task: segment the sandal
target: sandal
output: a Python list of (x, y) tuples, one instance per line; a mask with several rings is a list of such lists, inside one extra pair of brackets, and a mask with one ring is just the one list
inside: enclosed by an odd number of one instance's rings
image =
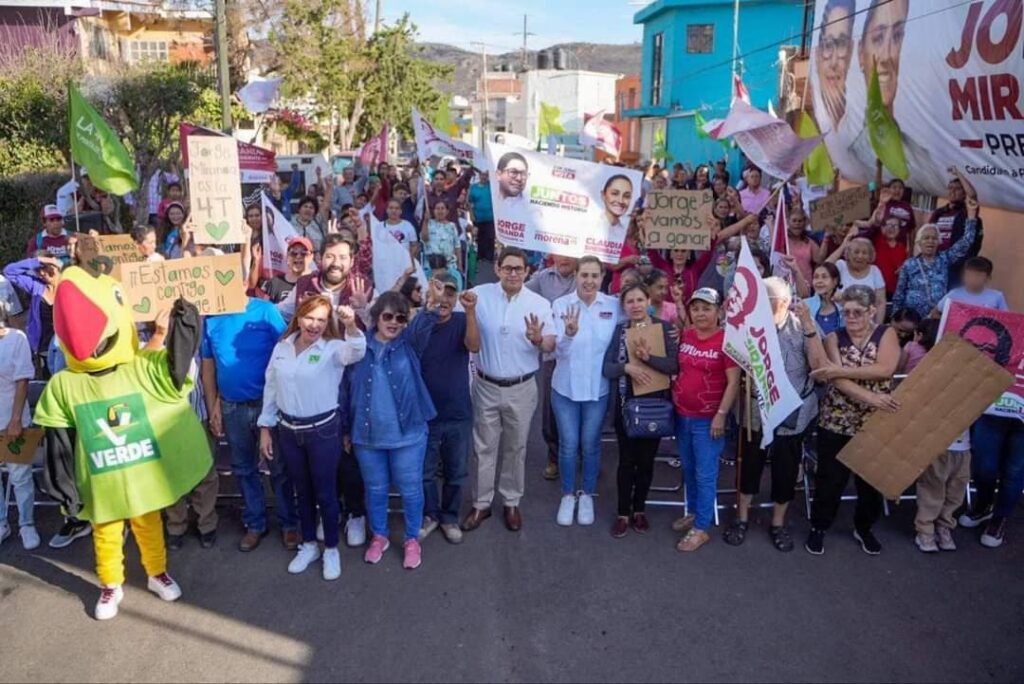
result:
[(787, 527), (783, 526), (770, 526), (770, 533), (772, 541), (775, 548), (782, 552), (791, 552), (795, 547)]
[(748, 521), (735, 520), (723, 534), (723, 540), (728, 544), (734, 546), (739, 546), (744, 542), (746, 533), (748, 529), (749, 525)]

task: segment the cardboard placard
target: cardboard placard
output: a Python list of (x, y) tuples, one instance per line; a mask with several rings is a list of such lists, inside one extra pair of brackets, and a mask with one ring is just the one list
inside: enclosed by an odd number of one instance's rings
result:
[(713, 193), (709, 190), (660, 190), (648, 192), (644, 205), (645, 229), (644, 245), (651, 249), (676, 248), (704, 250), (711, 248), (713, 216)]
[(105, 274), (118, 278), (118, 269), (121, 264), (128, 263), (137, 263), (145, 260), (136, 244), (130, 235), (116, 235), (94, 236), (83, 233), (78, 233), (76, 250), (81, 267), (94, 275)]
[(899, 497), (928, 467), (958, 437), (1013, 383), (1013, 376), (969, 343), (954, 335), (949, 335), (940, 340), (892, 395), (902, 404), (896, 413), (876, 411), (840, 453), (838, 459), (891, 500)]
[(196, 244), (239, 244), (244, 242), (242, 198), (237, 144), (234, 138), (192, 135), (187, 138), (190, 203), (191, 218), (194, 228), (194, 240)]
[(184, 298), (196, 305), (201, 315), (214, 315), (244, 311), (247, 301), (240, 254), (228, 254), (220, 256), (210, 256), (130, 264), (122, 264), (121, 269), (121, 280), (128, 297), (134, 319), (139, 322), (154, 321), (161, 310), (171, 308), (179, 296)]
[(44, 436), (43, 428), (30, 427), (24, 429), (21, 435), (15, 441), (10, 441), (5, 434), (0, 433), (0, 462), (28, 465), (34, 462), (36, 451)]
[[(626, 345), (629, 362), (641, 364), (645, 363), (635, 356), (634, 350), (638, 341), (642, 338), (647, 341), (651, 356), (666, 356), (662, 323), (648, 325), (631, 327), (626, 329)], [(670, 388), (671, 380), (669, 376), (648, 367), (649, 371), (653, 377), (652, 383), (642, 384), (632, 380), (633, 392), (635, 396), (641, 396)]]
[(830, 194), (811, 202), (811, 218), (815, 228), (821, 230), (846, 226), (855, 220), (868, 218), (871, 214), (870, 192), (867, 186), (858, 186)]

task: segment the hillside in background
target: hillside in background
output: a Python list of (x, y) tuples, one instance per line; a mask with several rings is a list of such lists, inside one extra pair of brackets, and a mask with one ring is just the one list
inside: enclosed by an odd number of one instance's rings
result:
[[(566, 43), (552, 46), (548, 49), (559, 47), (568, 51), (567, 66), (572, 69), (579, 68), (586, 70), (626, 75), (640, 72), (641, 47), (639, 43), (623, 45), (585, 43)], [(454, 79), (444, 87), (453, 94), (469, 96), (482, 69), (482, 55), (441, 43), (421, 43), (423, 58), (455, 67)], [(521, 51), (487, 55), (488, 68), (493, 71), (497, 65), (508, 64), (517, 67), (521, 64)], [(536, 68), (536, 50), (528, 50), (528, 62), (531, 68)]]

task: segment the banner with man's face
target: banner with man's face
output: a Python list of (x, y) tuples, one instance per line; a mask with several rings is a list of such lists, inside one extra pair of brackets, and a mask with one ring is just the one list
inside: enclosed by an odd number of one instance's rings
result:
[(943, 312), (939, 330), (939, 338), (946, 332), (954, 333), (972, 344), (980, 351), (1014, 375), (1014, 385), (1008, 390), (987, 410), (986, 414), (1024, 420), (1024, 314), (1009, 312), (948, 300)]
[(909, 171), (908, 186), (939, 196), (947, 196), (951, 165), (956, 165), (976, 188), (984, 203), (1024, 212), (1024, 101), (1021, 96), (1022, 84), (1021, 52), (1024, 41), (1020, 0), (981, 0), (964, 4), (950, 0), (816, 0), (810, 74), (816, 120), (831, 158), (844, 177), (864, 183), (874, 179), (876, 159), (865, 123), (866, 96), (873, 65), (877, 65), (883, 105), (889, 109), (899, 126)]
[(642, 174), (635, 170), (545, 154), (488, 142), (486, 152), (491, 170), (491, 189), (497, 238), (504, 244), (537, 251), (572, 257), (594, 255), (604, 262), (614, 264), (618, 262), (632, 213), (641, 193)]

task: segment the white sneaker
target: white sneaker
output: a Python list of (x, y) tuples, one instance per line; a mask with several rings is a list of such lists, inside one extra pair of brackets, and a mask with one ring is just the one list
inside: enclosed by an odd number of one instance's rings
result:
[(0, 543), (7, 539), (11, 534), (10, 525), (5, 521), (0, 524)]
[(575, 511), (576, 497), (570, 493), (562, 496), (557, 515), (557, 523), (562, 526), (571, 526), (572, 524)]
[(350, 517), (345, 525), (346, 537), (346, 542), (349, 547), (362, 547), (366, 542), (366, 516)]
[(178, 600), (183, 595), (180, 587), (166, 572), (159, 575), (148, 578), (147, 589), (154, 593), (164, 601), (171, 602)]
[(39, 535), (35, 527), (30, 525), (20, 527), (20, 535), (24, 549), (28, 551), (36, 549), (40, 546), (41, 540)]
[(321, 554), (319, 546), (316, 542), (303, 542), (299, 547), (295, 557), (288, 566), (288, 572), (292, 574), (298, 574), (304, 572), (310, 564), (320, 558)]
[(100, 621), (112, 619), (118, 614), (118, 608), (119, 604), (123, 598), (123, 591), (121, 585), (114, 585), (101, 587), (101, 595), (95, 607), (94, 614), (95, 619)]
[(424, 540), (439, 527), (439, 522), (425, 515), (423, 519), (423, 523), (418, 536), (420, 542)]
[(918, 533), (915, 538), (915, 543), (919, 550), (925, 553), (936, 553), (940, 550), (936, 543), (936, 538), (934, 534), (928, 535), (929, 534)]
[(593, 497), (587, 494), (580, 494), (578, 501), (577, 521), (579, 525), (586, 526), (593, 524), (595, 520)]
[(323, 556), (323, 567), (322, 569), (323, 579), (329, 581), (337, 580), (340, 576), (341, 572), (341, 564), (339, 550), (336, 548), (324, 549)]

